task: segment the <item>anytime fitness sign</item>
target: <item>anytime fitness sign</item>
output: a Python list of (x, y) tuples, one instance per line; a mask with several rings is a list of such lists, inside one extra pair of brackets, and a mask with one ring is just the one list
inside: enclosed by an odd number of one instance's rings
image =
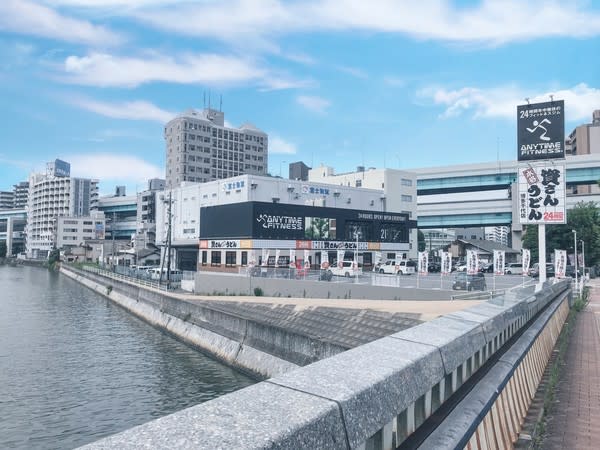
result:
[(564, 158), (564, 100), (533, 104), (521, 105), (517, 106), (518, 152), (518, 161), (533, 160), (542, 160), (554, 158)]

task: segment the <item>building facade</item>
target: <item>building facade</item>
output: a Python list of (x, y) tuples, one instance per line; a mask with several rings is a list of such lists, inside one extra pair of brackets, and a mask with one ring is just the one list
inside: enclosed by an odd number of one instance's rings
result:
[(14, 185), (13, 187), (14, 199), (14, 209), (23, 209), (27, 206), (29, 191), (29, 181), (24, 181)]
[[(410, 219), (417, 219), (417, 182), (416, 175), (412, 172), (393, 169), (382, 169), (358, 167), (355, 172), (336, 174), (333, 168), (328, 166), (322, 166), (309, 170), (309, 181), (349, 187), (375, 189), (380, 191), (380, 196), (375, 202), (380, 210), (407, 214)], [(409, 257), (413, 259), (417, 257), (418, 248), (417, 243), (417, 229), (411, 231)]]
[[(600, 110), (594, 110), (592, 117), (592, 123), (584, 124), (577, 127), (571, 132), (566, 140), (565, 147), (565, 153), (568, 155), (581, 155), (600, 154)], [(577, 194), (581, 194), (600, 193), (600, 187), (596, 184), (572, 186), (568, 193)]]
[(300, 161), (299, 162), (289, 163), (289, 174), (288, 178), (292, 180), (298, 180), (307, 181), (309, 173), (310, 168), (304, 162)]
[(62, 217), (70, 217), (89, 216), (92, 211), (97, 209), (98, 203), (98, 181), (96, 180), (70, 177), (69, 165), (57, 159), (54, 163), (48, 163), (47, 172), (43, 174), (31, 173), (29, 183), (29, 194), (27, 210), (26, 245), (27, 257), (43, 259), (48, 257), (51, 250), (57, 247), (57, 227), (58, 219)]
[(164, 131), (166, 146), (166, 189), (172, 189), (184, 182), (206, 182), (233, 177), (244, 174), (266, 175), (268, 166), (268, 135), (251, 124), (245, 124), (238, 128), (225, 127), (224, 112), (208, 108), (201, 111), (191, 109), (181, 114), (166, 124)]
[(87, 241), (96, 240), (105, 240), (105, 217), (103, 212), (97, 211), (93, 211), (88, 217), (59, 217), (57, 223), (57, 247), (62, 249), (70, 247), (76, 247), (84, 245)]
[(136, 229), (134, 241), (135, 252), (139, 252), (146, 248), (155, 246), (156, 236), (156, 205), (160, 198), (165, 187), (165, 180), (159, 179), (152, 179), (148, 181), (148, 189), (137, 194), (137, 212)]
[(0, 191), (0, 210), (9, 209), (13, 209), (14, 207), (14, 192), (12, 191)]
[(319, 265), (326, 257), (331, 263), (338, 257), (338, 251), (344, 252), (344, 259), (352, 258), (355, 252), (359, 262), (369, 268), (378, 257), (389, 258), (407, 258), (410, 248), (408, 236), (416, 224), (407, 213), (389, 211), (382, 208), (381, 196), (384, 190), (360, 188), (247, 175), (243, 175), (224, 180), (200, 184), (184, 184), (179, 188), (165, 192), (164, 201), (157, 202), (157, 244), (164, 248), (168, 240), (167, 230), (171, 229), (171, 260), (178, 269), (191, 270), (215, 267), (235, 267), (247, 265), (249, 261), (289, 259), (308, 260), (312, 266)]

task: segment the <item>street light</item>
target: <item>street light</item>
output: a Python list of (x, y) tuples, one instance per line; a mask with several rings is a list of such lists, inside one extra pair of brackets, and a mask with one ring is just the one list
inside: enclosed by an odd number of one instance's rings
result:
[(577, 269), (578, 271), (577, 262), (577, 234), (576, 230), (572, 230), (572, 233), (574, 233), (574, 257), (575, 263), (574, 261), (575, 279), (575, 289), (577, 292), (578, 288), (578, 276)]
[(582, 280), (585, 280), (585, 244), (584, 240), (580, 240), (580, 241), (582, 245)]

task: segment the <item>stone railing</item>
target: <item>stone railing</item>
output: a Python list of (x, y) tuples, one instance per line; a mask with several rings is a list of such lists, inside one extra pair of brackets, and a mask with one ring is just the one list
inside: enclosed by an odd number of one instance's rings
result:
[[(521, 369), (509, 369), (507, 364), (512, 363), (514, 368), (527, 359), (530, 350), (537, 347), (517, 343), (525, 335), (542, 336), (524, 328), (548, 316), (542, 338), (547, 340), (548, 333), (555, 338), (564, 319), (550, 320), (559, 311), (563, 316), (571, 294), (570, 282), (563, 281), (552, 285), (547, 283), (542, 291), (534, 294), (532, 288), (512, 291), (504, 296), (428, 322), (275, 377), (236, 392), (153, 421), (91, 444), (86, 448), (198, 448), (215, 449), (219, 448), (370, 449), (391, 449), (414, 437), (417, 429), (484, 366), (488, 374), (498, 366), (506, 370), (505, 386), (510, 385), (513, 374), (524, 380)], [(491, 418), (486, 415), (496, 407), (493, 398), (467, 419), (450, 448), (467, 443)], [(511, 349), (517, 345), (516, 355), (502, 356), (511, 359), (489, 367), (487, 363), (508, 341)], [(538, 373), (545, 362), (538, 358), (534, 358)], [(446, 448), (446, 443), (434, 440), (433, 448)], [(524, 396), (518, 407), (521, 411), (526, 409)], [(534, 390), (533, 382), (528, 385), (529, 392)], [(425, 438), (436, 439), (434, 432)], [(509, 409), (517, 406), (507, 403)]]

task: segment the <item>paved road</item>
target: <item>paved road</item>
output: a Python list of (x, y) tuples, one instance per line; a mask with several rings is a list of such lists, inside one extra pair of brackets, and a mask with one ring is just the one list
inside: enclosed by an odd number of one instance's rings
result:
[(548, 434), (543, 444), (543, 449), (600, 449), (600, 279), (594, 279), (590, 284), (592, 290), (589, 304), (578, 316), (568, 347), (564, 365), (562, 369), (552, 416), (547, 425)]

